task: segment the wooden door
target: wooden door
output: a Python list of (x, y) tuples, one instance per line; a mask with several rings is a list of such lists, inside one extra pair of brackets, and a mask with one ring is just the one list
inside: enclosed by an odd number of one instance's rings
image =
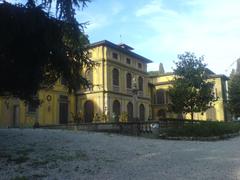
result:
[(19, 127), (19, 106), (18, 105), (14, 105), (13, 108), (13, 127)]
[(84, 107), (84, 121), (87, 123), (91, 123), (93, 121), (94, 113), (94, 105), (92, 101), (89, 100), (85, 102)]
[(60, 96), (59, 111), (59, 123), (62, 124), (66, 124), (68, 121), (68, 97), (66, 96)]
[(141, 121), (145, 121), (145, 108), (143, 104), (141, 104), (139, 108), (139, 120)]
[(113, 108), (114, 120), (115, 122), (119, 122), (120, 112), (120, 102), (117, 100), (116, 99), (113, 103)]
[(133, 121), (133, 105), (130, 101), (127, 105), (128, 121), (128, 122)]

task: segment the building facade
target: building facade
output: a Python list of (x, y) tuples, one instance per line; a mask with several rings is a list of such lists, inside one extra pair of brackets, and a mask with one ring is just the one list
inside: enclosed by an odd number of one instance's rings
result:
[[(168, 111), (168, 106), (170, 102), (171, 104), (171, 100), (168, 95), (168, 89), (172, 84), (174, 77), (173, 73), (164, 73), (166, 74), (154, 75), (150, 75), (149, 78), (149, 82), (151, 85), (151, 97), (152, 111), (153, 119), (175, 118), (186, 119), (191, 119), (190, 114), (175, 114), (171, 112)], [(207, 120), (222, 121), (226, 121), (230, 119), (230, 115), (228, 111), (227, 110), (227, 84), (228, 78), (224, 75), (217, 75), (213, 73), (209, 76), (209, 77), (208, 81), (213, 82), (214, 86), (213, 88), (216, 100), (213, 104), (213, 106), (203, 113), (194, 113), (194, 119), (197, 120)]]
[(75, 94), (68, 94), (68, 90), (64, 87), (64, 83), (59, 80), (54, 87), (50, 90), (43, 90), (39, 91), (38, 96), (41, 101), (40, 107), (35, 107), (31, 104), (27, 104), (20, 100), (15, 98), (11, 98), (7, 99), (7, 98), (0, 97), (0, 127), (32, 127), (35, 122), (38, 122), (43, 125), (59, 124), (68, 122), (72, 119), (71, 114), (75, 112)]
[[(105, 40), (90, 45), (89, 51), (91, 59), (98, 64), (92, 69), (85, 69), (83, 74), (90, 82), (90, 87), (81, 87), (79, 91), (74, 94), (68, 94), (67, 90), (64, 86), (64, 82), (60, 79), (51, 90), (40, 90), (38, 96), (41, 101), (41, 105), (37, 108), (27, 104), (17, 99), (12, 98), (8, 99), (0, 97), (0, 127), (8, 127), (31, 126), (38, 121), (40, 125), (61, 124), (73, 122), (77, 116), (83, 122), (89, 123), (96, 122), (141, 121), (146, 121), (150, 119), (157, 120), (161, 118), (191, 118), (187, 115), (168, 113), (167, 106), (170, 100), (167, 94), (167, 90), (171, 83), (174, 77), (172, 73), (165, 73), (162, 69), (160, 74), (150, 75), (147, 71), (147, 63), (151, 63), (152, 61), (133, 52), (133, 48), (125, 44), (121, 44), (117, 45)], [(213, 108), (209, 109), (205, 114), (200, 114), (196, 113), (194, 119), (205, 120), (213, 120), (222, 121), (227, 120), (226, 103), (226, 84), (227, 78), (223, 75), (212, 75), (210, 80), (215, 82), (215, 94), (219, 97)]]
[[(150, 60), (134, 53), (132, 48), (124, 44), (117, 45), (107, 41), (101, 41), (91, 45), (90, 48), (91, 59), (97, 63), (97, 67), (90, 71), (86, 70), (85, 75), (88, 80), (92, 83), (92, 87), (85, 89), (83, 88), (76, 94), (77, 98), (77, 110), (83, 111), (78, 114), (82, 114), (85, 122), (90, 122), (94, 121), (94, 116), (101, 116), (106, 115), (105, 121), (110, 122), (116, 122), (120, 120), (124, 114), (128, 114), (128, 120), (138, 119), (145, 122), (149, 117), (150, 97), (148, 86), (147, 62), (148, 63), (152, 62)], [(133, 91), (135, 87), (136, 92)]]

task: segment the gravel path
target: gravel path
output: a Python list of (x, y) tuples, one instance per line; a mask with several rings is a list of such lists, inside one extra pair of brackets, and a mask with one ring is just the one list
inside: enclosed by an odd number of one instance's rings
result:
[(212, 142), (186, 141), (175, 141), (159, 140), (100, 133), (60, 130), (32, 129), (0, 129), (0, 179), (83, 179), (114, 180), (147, 179), (151, 180), (156, 179), (168, 179), (172, 180), (179, 179), (218, 179), (216, 180), (240, 179), (240, 137), (222, 141)]

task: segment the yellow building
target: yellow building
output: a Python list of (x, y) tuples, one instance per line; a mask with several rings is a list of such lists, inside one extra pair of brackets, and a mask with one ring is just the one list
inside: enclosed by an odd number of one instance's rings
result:
[[(64, 81), (59, 80), (51, 90), (43, 90), (39, 91), (38, 96), (41, 101), (41, 105), (37, 108), (27, 104), (17, 99), (9, 98), (11, 99), (0, 98), (0, 127), (25, 126), (31, 126), (37, 121), (41, 125), (62, 124), (74, 121), (73, 114), (81, 117), (82, 122), (107, 122), (128, 121), (135, 120), (146, 121), (150, 119), (156, 120), (160, 118), (169, 117), (178, 117), (189, 118), (189, 116), (176, 115), (167, 112), (167, 105), (169, 101), (167, 94), (167, 90), (173, 79), (173, 74), (167, 73), (160, 75), (149, 75), (147, 72), (147, 64), (152, 61), (133, 52), (133, 48), (125, 44), (117, 45), (105, 40), (90, 45), (89, 52), (93, 61), (97, 62), (97, 66), (91, 70), (87, 69), (82, 74), (91, 82), (91, 86), (87, 88), (82, 87), (79, 91), (74, 94), (69, 95), (64, 85)], [(225, 104), (226, 96), (226, 77), (222, 75), (212, 75), (210, 80), (215, 82), (215, 92), (219, 98), (213, 107), (203, 114), (195, 114), (195, 119), (208, 120), (208, 119), (221, 121), (227, 119)]]
[[(190, 114), (175, 114), (168, 111), (168, 104), (169, 104), (171, 100), (169, 98), (168, 93), (168, 89), (172, 84), (174, 77), (173, 73), (166, 73), (159, 75), (155, 71), (155, 75), (151, 75), (149, 76), (151, 87), (151, 94), (152, 94), (151, 98), (153, 119), (170, 118), (176, 118), (191, 119), (191, 118)], [(213, 86), (215, 96), (217, 97), (217, 101), (214, 102), (213, 106), (204, 113), (194, 113), (194, 119), (197, 120), (204, 120), (223, 121), (227, 121), (229, 118), (229, 114), (226, 107), (227, 102), (227, 82), (228, 78), (224, 75), (217, 75), (212, 72), (208, 80), (209, 81), (214, 83), (214, 88)]]
[(41, 105), (37, 108), (32, 105), (26, 104), (18, 99), (14, 98), (7, 99), (0, 97), (0, 127), (32, 127), (35, 122), (39, 122), (42, 125), (47, 125), (54, 124), (65, 123), (72, 120), (71, 112), (75, 113), (75, 95), (69, 95), (67, 90), (61, 82), (62, 81), (58, 81), (52, 90), (41, 90), (38, 94), (41, 101)]
[[(90, 45), (90, 49), (91, 59), (99, 64), (98, 66), (91, 71), (85, 72), (86, 76), (92, 83), (92, 88), (88, 89), (83, 89), (76, 94), (77, 98), (77, 108), (83, 115), (84, 122), (92, 122), (94, 118), (94, 115), (98, 114), (99, 116), (106, 115), (106, 122), (112, 122), (121, 121), (120, 116), (123, 113), (127, 113), (130, 121), (135, 118), (145, 122), (149, 117), (150, 97), (148, 86), (147, 64), (152, 61), (133, 52), (133, 48), (124, 44), (117, 45), (105, 40)], [(133, 93), (133, 86), (136, 86), (137, 92)]]

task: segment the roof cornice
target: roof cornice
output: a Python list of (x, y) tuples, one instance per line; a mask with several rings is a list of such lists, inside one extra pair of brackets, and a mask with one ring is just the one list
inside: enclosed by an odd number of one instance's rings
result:
[(101, 40), (103, 41), (96, 42), (89, 45), (89, 48), (93, 48), (99, 46), (106, 46), (114, 49), (126, 54), (139, 60), (145, 63), (152, 63), (152, 60), (149, 59), (142, 56), (138, 54), (123, 48), (122, 47), (111, 42), (107, 40)]

